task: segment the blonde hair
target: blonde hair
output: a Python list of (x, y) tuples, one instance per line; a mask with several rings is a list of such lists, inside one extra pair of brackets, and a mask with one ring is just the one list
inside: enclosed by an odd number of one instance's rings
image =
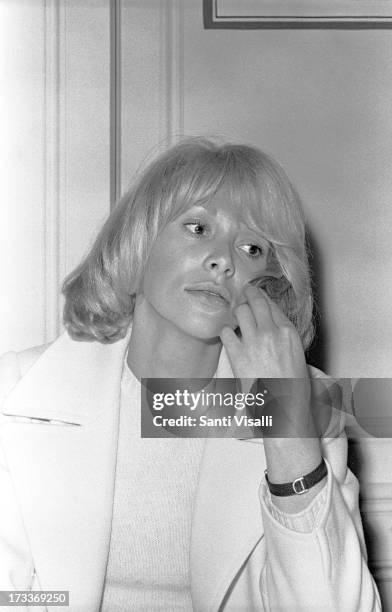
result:
[(71, 336), (81, 340), (96, 340), (100, 342), (114, 342), (124, 336), (132, 318), (136, 294), (140, 291), (145, 265), (151, 248), (160, 230), (180, 213), (196, 204), (207, 205), (221, 187), (229, 188), (233, 200), (240, 207), (246, 221), (256, 227), (270, 243), (272, 251), (289, 286), (281, 306), (300, 334), (304, 347), (309, 347), (313, 334), (311, 285), (305, 239), (304, 217), (299, 197), (285, 172), (275, 160), (255, 147), (237, 144), (219, 144), (203, 138), (191, 138), (180, 142), (156, 158), (140, 175), (133, 185), (122, 197), (106, 221), (87, 256), (65, 280), (63, 290), (65, 297), (64, 322)]

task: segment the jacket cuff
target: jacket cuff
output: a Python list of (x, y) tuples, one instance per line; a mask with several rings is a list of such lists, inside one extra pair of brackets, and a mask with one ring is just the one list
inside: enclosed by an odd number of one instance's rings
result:
[[(261, 489), (261, 493), (265, 509), (275, 520), (288, 529), (301, 533), (309, 533), (313, 531), (318, 522), (320, 514), (325, 507), (327, 500), (327, 492), (330, 487), (324, 486), (318, 494), (314, 497), (306, 508), (297, 513), (287, 513), (276, 507), (272, 500), (271, 493), (266, 485), (262, 485)], [(328, 473), (328, 479), (331, 477)]]

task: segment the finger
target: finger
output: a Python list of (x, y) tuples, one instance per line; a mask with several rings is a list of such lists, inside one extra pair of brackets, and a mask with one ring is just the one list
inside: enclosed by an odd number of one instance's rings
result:
[(270, 311), (270, 315), (276, 327), (288, 326), (292, 327), (292, 324), (285, 314), (283, 312), (279, 306), (274, 302), (263, 289), (257, 288), (251, 285), (252, 289), (257, 291), (259, 298), (261, 294), (268, 306)]
[(271, 307), (270, 301), (266, 293), (262, 290), (249, 284), (245, 289), (245, 294), (248, 300), (249, 306), (258, 327), (262, 327), (263, 329), (272, 328), (276, 326)]
[(250, 307), (247, 303), (243, 303), (236, 307), (233, 311), (240, 329), (242, 337), (245, 339), (254, 337), (256, 329), (256, 321), (254, 316)]
[(237, 351), (240, 346), (240, 341), (237, 337), (235, 333), (230, 327), (226, 326), (222, 330), (220, 334), (220, 338), (223, 344), (229, 355), (234, 355)]
[(278, 305), (265, 293), (265, 297), (270, 307), (272, 317), (277, 327), (288, 326), (292, 327), (292, 323)]

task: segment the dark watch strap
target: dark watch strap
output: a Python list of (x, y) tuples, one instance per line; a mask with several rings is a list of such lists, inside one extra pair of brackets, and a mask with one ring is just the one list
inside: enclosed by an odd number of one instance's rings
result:
[(267, 471), (265, 469), (265, 477), (270, 491), (273, 495), (280, 496), (300, 495), (305, 493), (312, 487), (322, 480), (327, 474), (327, 467), (323, 458), (322, 461), (316, 469), (309, 473), (294, 480), (293, 482), (278, 484), (271, 483), (268, 478)]

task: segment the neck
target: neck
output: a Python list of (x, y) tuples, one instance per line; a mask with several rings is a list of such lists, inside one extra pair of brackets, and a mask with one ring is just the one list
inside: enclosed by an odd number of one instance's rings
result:
[(138, 379), (145, 378), (211, 378), (215, 373), (218, 364), (221, 347), (220, 339), (206, 340), (200, 339), (190, 336), (160, 316), (141, 296), (136, 301), (127, 361), (130, 368)]

